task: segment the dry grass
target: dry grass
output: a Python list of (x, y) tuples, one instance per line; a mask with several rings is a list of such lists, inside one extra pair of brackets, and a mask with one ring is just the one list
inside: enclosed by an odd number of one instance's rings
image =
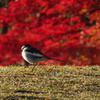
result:
[(54, 66), (37, 66), (32, 72), (32, 66), (25, 68), (20, 66), (16, 66), (0, 67), (0, 100), (100, 100), (100, 66), (80, 66), (82, 67), (76, 66), (58, 66), (52, 65)]

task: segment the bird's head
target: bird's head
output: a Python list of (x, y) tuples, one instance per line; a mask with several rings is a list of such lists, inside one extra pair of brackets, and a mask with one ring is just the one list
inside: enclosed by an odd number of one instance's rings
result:
[(32, 46), (28, 45), (30, 44), (26, 44), (22, 46), (21, 49), (22, 50), (26, 49)]

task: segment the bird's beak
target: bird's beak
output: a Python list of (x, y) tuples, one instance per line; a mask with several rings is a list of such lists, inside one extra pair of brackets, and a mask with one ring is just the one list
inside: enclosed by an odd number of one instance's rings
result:
[(20, 50), (21, 50), (22, 52), (23, 48), (22, 46)]

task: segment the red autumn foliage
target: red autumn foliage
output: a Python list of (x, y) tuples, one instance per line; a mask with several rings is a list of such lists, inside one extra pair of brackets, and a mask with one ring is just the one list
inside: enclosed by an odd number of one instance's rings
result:
[(26, 43), (28, 43), (39, 49), (45, 54), (51, 57), (60, 59), (66, 61), (66, 64), (77, 65), (96, 65), (94, 64), (100, 65), (100, 13), (100, 1), (98, 0), (47, 0), (10, 0), (8, 4), (8, 7), (4, 7), (0, 8), (0, 30), (5, 29), (3, 28), (7, 27), (7, 31), (5, 32), (1, 32), (0, 39), (0, 65), (5, 65), (14, 64), (18, 62), (22, 61), (21, 52), (19, 51), (22, 45)]

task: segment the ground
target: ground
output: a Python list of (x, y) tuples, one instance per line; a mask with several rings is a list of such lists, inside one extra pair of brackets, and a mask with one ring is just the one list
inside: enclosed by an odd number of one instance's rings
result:
[(50, 66), (36, 66), (32, 72), (32, 66), (25, 68), (22, 66), (12, 66), (0, 67), (0, 100), (100, 100), (100, 66), (59, 66), (54, 65)]

